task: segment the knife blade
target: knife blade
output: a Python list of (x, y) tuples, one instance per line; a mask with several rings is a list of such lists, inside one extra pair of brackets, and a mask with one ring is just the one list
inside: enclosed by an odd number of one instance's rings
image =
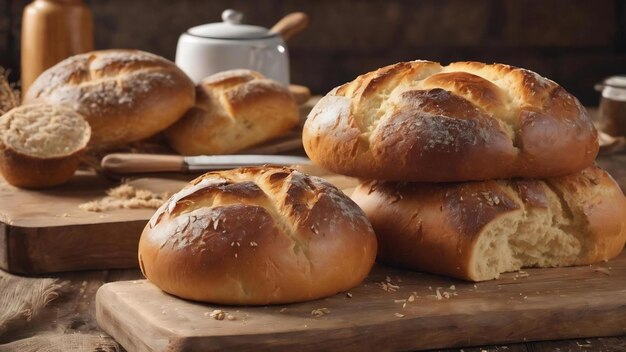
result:
[(310, 160), (306, 157), (277, 155), (217, 155), (213, 156), (198, 156), (184, 157), (184, 166), (187, 171), (194, 171), (217, 170), (229, 169), (248, 166), (259, 166), (267, 164), (282, 166), (287, 166), (299, 164), (309, 164)]

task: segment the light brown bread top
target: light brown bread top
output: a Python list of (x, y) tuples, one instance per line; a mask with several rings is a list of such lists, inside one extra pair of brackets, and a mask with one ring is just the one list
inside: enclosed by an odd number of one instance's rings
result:
[(374, 181), (364, 183), (356, 189), (352, 197), (366, 213), (376, 233), (379, 244), (378, 260), (392, 265), (474, 281), (490, 280), (498, 277), (500, 273), (514, 271), (524, 267), (549, 267), (592, 264), (614, 258), (623, 250), (626, 239), (626, 199), (616, 182), (603, 170), (594, 166), (570, 175), (542, 180), (519, 179), (450, 183), (401, 183)]
[(316, 299), (349, 289), (359, 284), (366, 276), (373, 265), (376, 253), (376, 238), (363, 212), (342, 192), (322, 179), (304, 174), (290, 168), (262, 167), (208, 173), (196, 179), (176, 194), (157, 211), (145, 228), (139, 243), (139, 261), (144, 275), (156, 285), (165, 291), (183, 298), (225, 304), (271, 304), (295, 302)]
[(592, 164), (598, 150), (597, 133), (586, 111), (574, 97), (557, 84), (531, 71), (501, 64), (488, 65), (476, 62), (458, 62), (445, 66), (429, 61), (414, 61), (395, 64), (365, 74), (331, 91), (314, 107), (304, 127), (303, 142), (309, 157), (323, 167), (338, 173), (370, 179), (435, 182), (475, 180), (518, 177), (539, 178), (562, 175), (578, 171)]
[(195, 94), (193, 82), (173, 63), (159, 56), (136, 50), (104, 50), (77, 55), (64, 60), (41, 74), (24, 95), (24, 104), (45, 102), (51, 104), (67, 105), (85, 117), (93, 129), (91, 147), (95, 149), (104, 149), (125, 144), (147, 138), (163, 130), (178, 120), (194, 104)]

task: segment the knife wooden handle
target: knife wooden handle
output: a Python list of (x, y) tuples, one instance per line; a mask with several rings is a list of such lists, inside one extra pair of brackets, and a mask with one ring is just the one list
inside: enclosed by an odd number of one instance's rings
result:
[(133, 154), (132, 154), (110, 154), (104, 157), (100, 165), (104, 171), (119, 174), (147, 173), (156, 172), (180, 172), (186, 170), (183, 156), (174, 155)]
[(309, 16), (302, 12), (296, 12), (288, 14), (284, 17), (271, 28), (270, 33), (280, 33), (284, 40), (284, 41), (288, 41), (291, 37), (304, 29), (308, 26), (309, 22)]

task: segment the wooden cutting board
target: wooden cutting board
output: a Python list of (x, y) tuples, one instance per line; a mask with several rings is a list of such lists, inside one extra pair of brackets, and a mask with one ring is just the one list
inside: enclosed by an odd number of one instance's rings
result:
[[(93, 173), (81, 172), (68, 183), (60, 187), (39, 191), (19, 189), (7, 184), (0, 176), (0, 268), (11, 273), (30, 274), (77, 270), (123, 268), (137, 267), (137, 250), (139, 237), (147, 221), (154, 212), (154, 209), (119, 209), (102, 212), (90, 212), (79, 209), (78, 205), (104, 197), (106, 190), (119, 185)], [(133, 186), (158, 192), (171, 192), (182, 188), (186, 182), (172, 179), (144, 178), (128, 182)]]
[[(522, 273), (508, 273), (498, 280), (476, 284), (440, 277), (377, 266), (363, 284), (350, 291), (352, 298), (342, 293), (329, 298), (300, 304), (258, 307), (231, 307), (189, 302), (164, 293), (146, 280), (109, 283), (99, 289), (96, 299), (96, 314), (98, 325), (129, 351), (211, 351), (234, 350), (310, 351), (321, 350), (372, 351), (411, 350), (508, 343), (528, 341), (618, 335), (626, 334), (626, 252), (618, 259), (598, 265), (569, 268), (545, 269), (530, 269)], [(237, 320), (215, 320), (209, 316), (215, 308), (233, 315)], [(385, 291), (380, 284), (389, 280), (399, 288), (394, 292)], [(311, 311), (327, 307), (328, 314), (314, 318)]]
[[(17, 274), (34, 274), (67, 271), (101, 269), (138, 268), (137, 256), (138, 241), (145, 224), (155, 211), (154, 209), (118, 209), (101, 212), (90, 212), (80, 209), (79, 205), (105, 196), (108, 189), (115, 187), (119, 184), (90, 172), (80, 172), (68, 183), (60, 187), (47, 190), (26, 190), (16, 188), (8, 184), (0, 177), (0, 269)], [(170, 175), (171, 178), (140, 178), (129, 181), (130, 185), (140, 189), (145, 189), (158, 193), (166, 192), (173, 193), (179, 190), (196, 175), (191, 174)], [(311, 174), (324, 177), (339, 187), (349, 191), (356, 183), (355, 179), (331, 174), (315, 166), (303, 166), (302, 169)]]

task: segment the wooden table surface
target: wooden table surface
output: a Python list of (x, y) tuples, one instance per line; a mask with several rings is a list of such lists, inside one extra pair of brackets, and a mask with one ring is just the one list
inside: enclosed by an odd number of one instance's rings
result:
[[(45, 326), (52, 324), (53, 320), (58, 324), (64, 324), (66, 333), (88, 333), (101, 332), (95, 321), (95, 293), (103, 283), (124, 280), (131, 280), (143, 278), (139, 270), (107, 270), (105, 271), (91, 271), (60, 274), (56, 276), (63, 280), (70, 280), (68, 290), (71, 294), (64, 299), (53, 301), (49, 306), (58, 312), (56, 316), (50, 316), (49, 321), (40, 323), (42, 327), (42, 333), (47, 331)], [(532, 342), (510, 345), (486, 346), (458, 349), (445, 350), (446, 352), (457, 351), (471, 352), (494, 351), (519, 352), (546, 352), (550, 351), (559, 352), (575, 351), (586, 352), (592, 351), (615, 352), (621, 352), (626, 351), (626, 336), (620, 337), (610, 337), (554, 341)], [(23, 338), (27, 336), (14, 336), (14, 338)], [(124, 350), (120, 346), (120, 352)]]
[[(36, 333), (58, 332), (62, 331), (67, 334), (87, 334), (102, 333), (95, 322), (95, 293), (103, 283), (124, 280), (133, 280), (143, 278), (139, 270), (101, 270), (78, 272), (63, 273), (47, 276), (54, 277), (67, 282), (62, 295), (48, 305), (47, 312), (37, 322), (33, 322)], [(626, 336), (618, 337), (593, 338), (572, 340), (533, 342), (529, 342), (504, 346), (487, 346), (447, 350), (452, 351), (478, 352), (486, 351), (527, 352), (556, 351), (562, 352), (571, 351), (602, 351), (607, 352), (616, 351), (626, 351)], [(608, 170), (621, 185), (622, 189), (626, 189), (626, 154), (614, 154), (609, 156), (603, 156), (599, 158), (599, 164)], [(18, 340), (32, 336), (34, 326), (31, 326), (28, 332), (17, 331), (0, 337), (0, 344)], [(612, 324), (608, 320), (606, 324)], [(124, 350), (120, 346), (120, 351)]]

